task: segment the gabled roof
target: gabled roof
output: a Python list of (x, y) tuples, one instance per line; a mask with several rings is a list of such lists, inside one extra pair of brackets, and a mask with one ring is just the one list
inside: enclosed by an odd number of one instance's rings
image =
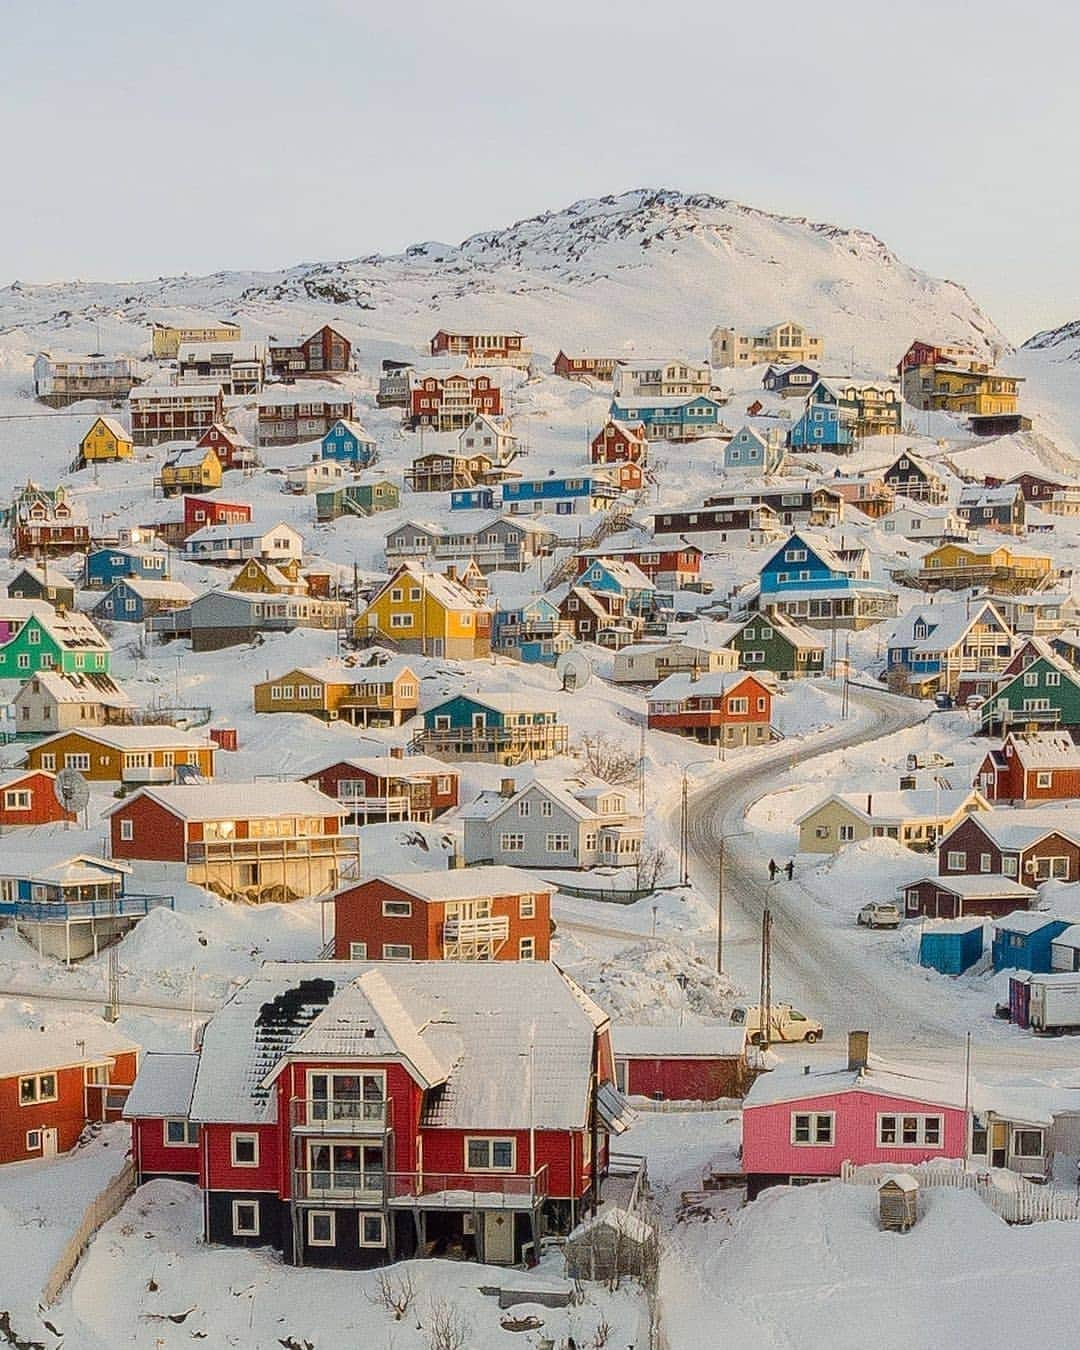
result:
[(771, 683), (758, 673), (744, 670), (703, 672), (694, 678), (691, 672), (675, 672), (664, 679), (648, 692), (647, 698), (650, 703), (656, 701), (680, 701), (690, 697), (718, 697), (729, 694), (746, 681), (753, 681), (771, 691)]
[(192, 821), (269, 818), (293, 816), (343, 817), (347, 812), (334, 800), (306, 782), (259, 782), (170, 785), (147, 787), (107, 809), (103, 814), (110, 816), (140, 798), (150, 799), (181, 820)]
[[(403, 891), (427, 903), (449, 902), (477, 898), (536, 893), (554, 894), (557, 888), (526, 870), (503, 865), (489, 865), (464, 868), (445, 867), (431, 870), (378, 875), (365, 881), (375, 881)], [(353, 886), (346, 886), (343, 891), (352, 890)]]
[(100, 416), (95, 418), (83, 439), (100, 423), (119, 441), (132, 444), (132, 435), (117, 419), (110, 416)]
[[(963, 641), (975, 626), (987, 617), (999, 626), (1004, 637), (1012, 637), (1011, 631), (993, 604), (987, 600), (969, 602), (960, 600), (930, 603), (915, 606), (900, 619), (887, 639), (887, 646), (909, 648), (917, 651), (934, 652), (948, 651)], [(921, 622), (931, 630), (925, 637), (916, 637), (915, 630)]]
[[(1075, 807), (1064, 804), (1021, 809), (1007, 808), (993, 808), (972, 813), (971, 820), (1001, 849), (1007, 852), (1022, 852), (1050, 834), (1060, 834), (1080, 845), (1080, 817)], [(952, 830), (939, 841), (939, 849), (945, 848), (951, 836)]]
[(744, 1027), (722, 1024), (677, 1026), (632, 1025), (615, 1023), (612, 1028), (613, 1051), (617, 1057), (640, 1058), (676, 1058), (680, 1059), (739, 1058), (745, 1053), (746, 1032)]
[[(345, 418), (339, 418), (329, 430), (333, 431), (336, 426), (343, 426), (353, 438), (362, 443), (375, 444), (375, 438), (357, 421)], [(323, 439), (327, 439), (330, 433), (329, 431)]]
[(632, 590), (655, 591), (655, 585), (645, 573), (633, 562), (613, 559), (608, 556), (590, 559), (590, 566), (599, 564), (621, 587)]
[(0, 1040), (0, 1078), (7, 1078), (22, 1073), (53, 1071), (71, 1066), (97, 1063), (122, 1053), (137, 1053), (140, 1047), (108, 1024), (88, 1018), (73, 1025), (41, 1029), (37, 1026), (6, 1028)]
[(140, 1065), (135, 1084), (125, 1102), (123, 1113), (125, 1120), (144, 1117), (179, 1118), (186, 1119), (189, 1112), (200, 1055), (193, 1052), (151, 1052), (146, 1053)]
[(422, 584), (426, 594), (447, 610), (482, 610), (491, 608), (476, 595), (476, 593), (458, 581), (438, 572), (428, 571), (418, 563), (412, 560), (401, 563), (387, 581), (378, 589), (369, 602), (368, 609), (372, 608), (391, 587), (404, 575)]
[(555, 803), (572, 818), (582, 822), (600, 818), (588, 803), (580, 799), (569, 785), (531, 779), (508, 796), (496, 790), (482, 790), (477, 796), (460, 814), (462, 820), (494, 820), (531, 793), (536, 792)]
[(1018, 757), (1024, 768), (1059, 769), (1080, 769), (1080, 748), (1067, 731), (1042, 731), (1025, 733), (1010, 732), (1005, 741), (1012, 744), (1014, 754)]
[[(839, 803), (867, 823), (884, 824), (899, 824), (947, 819), (963, 809), (970, 802), (985, 805), (985, 798), (974, 788), (954, 789), (924, 788), (898, 791), (876, 791), (856, 793), (831, 793), (795, 819), (795, 824), (801, 824), (832, 802)], [(979, 810), (976, 814), (981, 818), (989, 812)]]
[(871, 1054), (865, 1069), (848, 1069), (846, 1062), (814, 1060), (807, 1073), (803, 1061), (786, 1061), (770, 1072), (758, 1076), (744, 1099), (744, 1109), (809, 1098), (855, 1091), (867, 1092), (937, 1105), (962, 1108), (965, 1102), (965, 1086), (962, 1074), (938, 1075), (932, 1070), (898, 1064)]
[(118, 578), (108, 594), (117, 589), (125, 588), (145, 600), (177, 600), (186, 603), (195, 598), (195, 592), (184, 583), (178, 581), (145, 579), (136, 577)]
[(905, 883), (905, 888), (930, 883), (938, 889), (965, 899), (1032, 899), (1037, 894), (1034, 890), (1010, 878), (992, 874), (969, 874), (947, 875), (933, 873)]
[(55, 670), (43, 670), (34, 674), (23, 686), (16, 698), (16, 703), (22, 696), (30, 694), (35, 683), (57, 703), (70, 704), (100, 704), (111, 707), (129, 707), (133, 701), (111, 676), (100, 673), (62, 673)]

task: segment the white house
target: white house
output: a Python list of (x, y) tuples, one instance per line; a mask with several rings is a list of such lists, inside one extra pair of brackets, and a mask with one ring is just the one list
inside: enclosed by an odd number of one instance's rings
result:
[(490, 458), (497, 464), (503, 464), (516, 453), (518, 442), (507, 421), (490, 417), (484, 414), (477, 414), (461, 432), (458, 439), (460, 454), (468, 459), (482, 453)]
[(286, 522), (280, 521), (270, 526), (255, 522), (209, 525), (194, 532), (184, 541), (184, 553), (188, 560), (203, 563), (219, 563), (241, 561), (254, 557), (276, 561), (303, 558), (303, 537)]

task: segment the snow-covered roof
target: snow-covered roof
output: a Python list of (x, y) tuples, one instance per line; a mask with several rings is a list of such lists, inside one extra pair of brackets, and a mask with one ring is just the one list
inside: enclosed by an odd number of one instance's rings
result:
[(994, 874), (968, 874), (946, 875), (936, 873), (926, 875), (904, 885), (908, 887), (928, 882), (940, 889), (963, 898), (984, 898), (1029, 899), (1034, 897), (1036, 891), (1012, 879)]
[(334, 423), (334, 427), (343, 426), (354, 439), (363, 443), (375, 444), (375, 438), (357, 421), (346, 418), (340, 418)]
[(372, 879), (412, 895), (426, 902), (450, 902), (465, 899), (536, 893), (554, 894), (557, 888), (526, 870), (500, 865), (491, 865), (465, 868), (449, 868), (380, 875)]
[(745, 1028), (723, 1024), (715, 1025), (654, 1026), (631, 1025), (615, 1023), (612, 1028), (613, 1049), (617, 1057), (641, 1058), (740, 1058), (745, 1050)]
[[(187, 821), (266, 818), (284, 816), (341, 817), (345, 812), (336, 801), (309, 784), (302, 782), (260, 782), (168, 785), (141, 788), (140, 794), (157, 802), (177, 817)], [(128, 803), (122, 800), (103, 813), (110, 816)]]
[(1052, 939), (1052, 946), (1058, 946), (1075, 949), (1080, 949), (1080, 924), (1073, 924)]
[(995, 929), (1021, 934), (1031, 934), (1039, 931), (1051, 923), (1057, 921), (1058, 916), (1043, 911), (1019, 910), (995, 919), (994, 924)]
[(294, 385), (280, 385), (265, 389), (257, 397), (257, 408), (322, 403), (346, 404), (352, 407), (353, 401), (352, 395), (342, 386), (332, 383), (305, 380)]
[(974, 818), (980, 829), (1000, 847), (1008, 851), (1022, 850), (1051, 832), (1060, 833), (1080, 844), (1080, 816), (1075, 807), (1066, 803), (1042, 807), (1018, 809), (1010, 808), (995, 808), (975, 813)]
[[(887, 640), (888, 647), (903, 647), (921, 651), (937, 652), (949, 650), (962, 641), (976, 624), (981, 623), (986, 615), (1006, 633), (1009, 629), (990, 601), (946, 601), (917, 606), (907, 612), (892, 629)], [(921, 624), (933, 630), (923, 637), (916, 637), (915, 630)]]
[(221, 383), (189, 383), (181, 385), (146, 384), (132, 389), (129, 396), (131, 403), (146, 402), (166, 398), (177, 399), (215, 398), (221, 395)]
[(71, 853), (66, 834), (50, 836), (34, 836), (31, 849), (28, 845), (25, 852), (19, 852), (6, 844), (0, 855), (0, 875), (63, 886), (94, 885), (109, 877), (115, 879), (133, 872), (131, 864), (119, 860), (105, 859), (86, 853)]
[(771, 683), (760, 674), (742, 670), (703, 672), (696, 675), (692, 672), (676, 672), (668, 676), (649, 691), (647, 701), (678, 701), (692, 696), (707, 697), (718, 697), (730, 692), (743, 682), (752, 679), (767, 686)]
[(497, 790), (482, 790), (471, 803), (461, 811), (461, 820), (492, 820), (531, 792), (537, 792), (555, 803), (573, 819), (585, 821), (595, 818), (597, 813), (576, 795), (570, 786), (533, 779), (525, 783), (510, 795), (505, 795)]
[(900, 824), (922, 821), (935, 822), (952, 817), (969, 803), (981, 800), (978, 792), (972, 788), (955, 789), (917, 788), (898, 791), (880, 791), (830, 794), (796, 818), (795, 824), (800, 824), (815, 815), (830, 802), (838, 802), (867, 822)]
[(100, 423), (119, 441), (131, 443), (132, 439), (131, 433), (115, 418), (110, 416), (98, 416), (94, 421), (90, 429), (91, 430)]
[(381, 596), (405, 574), (421, 584), (427, 595), (448, 610), (475, 610), (489, 608), (487, 604), (464, 584), (439, 572), (425, 570), (418, 562), (409, 560), (402, 563), (392, 575), (370, 599), (369, 608), (376, 603)]
[(367, 963), (323, 962), (268, 963), (245, 982), (206, 1025), (191, 1110), (193, 1120), (258, 1124), (275, 1120), (277, 1099), (270, 1083), (286, 1056), (403, 1062), (419, 1083), (430, 1089), (423, 1123), (451, 1128), (498, 1129), (581, 1129), (588, 1123), (594, 1032), (607, 1024), (606, 1015), (553, 964), (544, 962), (489, 963), (448, 961)]
[[(381, 756), (351, 756), (332, 763), (348, 765), (377, 777), (404, 780), (417, 780), (434, 775), (459, 775), (460, 770), (455, 766), (432, 756), (414, 754), (407, 757)], [(320, 756), (319, 767), (308, 772), (307, 777), (314, 776), (332, 765), (327, 764), (325, 756)]]
[(136, 725), (68, 728), (35, 743), (35, 749), (47, 747), (57, 740), (76, 734), (81, 737), (118, 750), (178, 749), (215, 749), (215, 742), (172, 726), (150, 724), (143, 726)]
[(963, 507), (976, 506), (986, 507), (1011, 505), (1022, 492), (1018, 484), (1005, 484), (998, 487), (988, 487), (977, 485), (962, 486), (958, 504)]
[[(127, 693), (118, 686), (111, 676), (100, 673), (61, 673), (54, 670), (37, 672), (33, 677), (33, 682), (58, 703), (73, 704), (100, 704), (111, 707), (130, 707), (132, 702)], [(32, 688), (31, 681), (23, 687), (28, 691)]]
[[(288, 673), (302, 674), (319, 683), (341, 685), (353, 687), (369, 684), (389, 684), (405, 673), (414, 673), (409, 658), (402, 656), (395, 656), (383, 662), (367, 665), (347, 665), (329, 663), (319, 666), (292, 667)], [(276, 683), (280, 676), (271, 681)]]
[(1067, 731), (1043, 731), (1026, 733), (1011, 733), (1007, 739), (1012, 742), (1014, 750), (1025, 767), (1035, 768), (1080, 769), (1080, 748)]
[(186, 1118), (190, 1108), (199, 1057), (197, 1053), (177, 1052), (148, 1052), (142, 1060), (134, 1086), (126, 1099), (123, 1114), (126, 1119), (143, 1117)]
[(74, 1026), (41, 1029), (22, 1027), (6, 1029), (0, 1039), (0, 1079), (23, 1073), (51, 1071), (71, 1066), (96, 1063), (122, 1053), (138, 1052), (138, 1045), (115, 1030), (107, 1023), (87, 1019)]
[(220, 540), (243, 539), (259, 539), (275, 531), (284, 530), (293, 535), (297, 534), (295, 528), (284, 521), (279, 520), (269, 524), (262, 521), (252, 521), (216, 524), (204, 526), (187, 537), (185, 547), (197, 542), (216, 542)]
[(183, 582), (164, 580), (151, 580), (134, 577), (118, 579), (116, 585), (124, 587), (145, 600), (175, 600), (187, 602), (195, 598), (195, 592)]
[(871, 1092), (886, 1096), (960, 1108), (964, 1105), (965, 1087), (962, 1074), (938, 1075), (924, 1068), (902, 1065), (870, 1054), (866, 1069), (848, 1068), (846, 1061), (805, 1061), (787, 1060), (771, 1071), (757, 1076), (744, 1100), (744, 1110), (778, 1103), (853, 1091)]
[(213, 447), (208, 446), (188, 446), (177, 450), (167, 457), (165, 461), (165, 467), (175, 469), (197, 466), (202, 464), (208, 456), (215, 454)]

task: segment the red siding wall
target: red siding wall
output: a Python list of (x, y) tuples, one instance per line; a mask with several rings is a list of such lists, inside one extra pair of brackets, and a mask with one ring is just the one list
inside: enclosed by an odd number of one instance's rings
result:
[[(110, 818), (111, 851), (114, 859), (127, 860), (136, 859), (184, 862), (186, 857), (185, 832), (184, 822), (141, 793), (134, 796)], [(121, 836), (121, 823), (129, 819), (133, 826), (133, 838), (125, 841)]]
[(199, 1170), (199, 1148), (197, 1144), (186, 1146), (167, 1146), (164, 1141), (165, 1132), (164, 1121), (160, 1119), (140, 1119), (132, 1122), (135, 1156), (140, 1175), (165, 1173), (198, 1176)]
[[(74, 812), (65, 812), (55, 795), (53, 775), (40, 771), (30, 771), (23, 776), (0, 786), (0, 826), (5, 827), (42, 824), (67, 819), (71, 821), (77, 820)], [(28, 791), (31, 795), (29, 810), (5, 808), (6, 793)]]
[[(58, 1096), (56, 1101), (19, 1105), (19, 1080), (30, 1073), (0, 1079), (0, 1163), (43, 1157), (40, 1149), (26, 1149), (26, 1135), (29, 1130), (56, 1129), (58, 1133), (57, 1151), (66, 1152), (73, 1148), (88, 1120), (100, 1120), (106, 1118), (103, 1089), (85, 1086), (85, 1067), (81, 1064), (56, 1070)], [(134, 1051), (118, 1055), (110, 1073), (110, 1083), (129, 1087), (135, 1079), (136, 1057)], [(116, 1119), (117, 1112), (108, 1112), (108, 1119)]]
[(626, 1092), (631, 1095), (677, 1101), (710, 1101), (722, 1098), (742, 1096), (742, 1061), (737, 1059), (720, 1059), (628, 1058), (626, 1068)]
[[(424, 1131), (424, 1170), (426, 1174), (434, 1172), (462, 1178), (464, 1184), (473, 1185), (482, 1173), (468, 1173), (465, 1167), (465, 1139), (470, 1136), (513, 1137), (516, 1141), (516, 1168), (511, 1175), (524, 1176), (529, 1174), (530, 1133), (527, 1129), (515, 1131), (479, 1128), (474, 1130), (428, 1129)], [(577, 1163), (581, 1156), (579, 1144), (575, 1154), (572, 1132), (537, 1130), (535, 1140), (535, 1170), (544, 1165), (548, 1167), (547, 1190), (549, 1195), (556, 1198), (580, 1196), (583, 1188)]]

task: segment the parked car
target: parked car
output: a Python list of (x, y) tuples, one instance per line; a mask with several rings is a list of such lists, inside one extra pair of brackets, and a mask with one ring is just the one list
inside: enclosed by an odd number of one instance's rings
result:
[(857, 923), (871, 928), (897, 928), (901, 920), (901, 914), (899, 909), (895, 904), (887, 902), (871, 902), (860, 909), (857, 915)]
[[(793, 1042), (804, 1041), (810, 1043), (820, 1040), (823, 1034), (823, 1024), (807, 1016), (787, 1003), (777, 1003), (770, 1006), (770, 1042)], [(762, 1041), (762, 1011), (758, 1005), (747, 1005), (733, 1008), (730, 1017), (731, 1024), (744, 1027), (748, 1038), (753, 1044)]]
[(937, 752), (927, 752), (923, 753), (910, 753), (907, 757), (906, 764), (909, 772), (921, 769), (950, 767), (954, 765), (954, 761)]

